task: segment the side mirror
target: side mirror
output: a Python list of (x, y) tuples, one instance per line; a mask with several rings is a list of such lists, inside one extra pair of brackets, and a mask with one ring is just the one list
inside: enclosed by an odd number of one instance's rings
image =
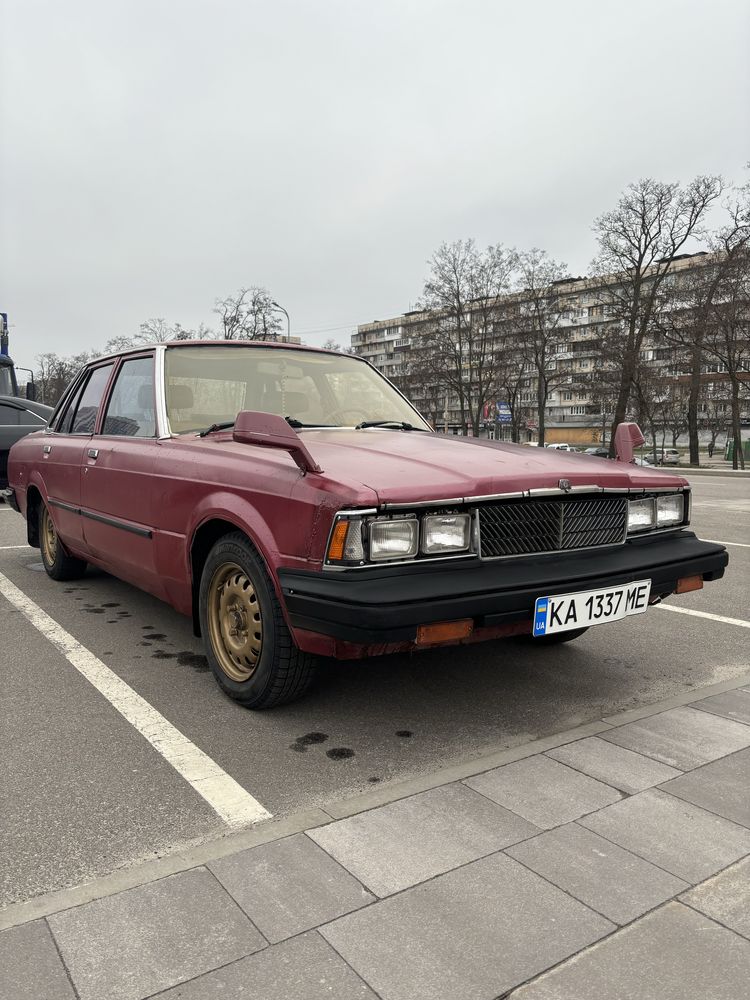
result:
[(25, 393), (27, 401), (36, 401), (37, 397), (36, 386), (34, 382), (27, 382), (26, 387)]
[(322, 469), (315, 461), (302, 440), (282, 416), (257, 411), (241, 411), (236, 418), (233, 431), (233, 439), (238, 442), (277, 448), (289, 452), (293, 460), (302, 471), (321, 473)]
[(633, 462), (634, 450), (645, 442), (645, 438), (640, 428), (636, 423), (630, 422), (624, 422), (619, 424), (615, 432), (614, 440), (616, 457), (617, 461), (628, 463)]

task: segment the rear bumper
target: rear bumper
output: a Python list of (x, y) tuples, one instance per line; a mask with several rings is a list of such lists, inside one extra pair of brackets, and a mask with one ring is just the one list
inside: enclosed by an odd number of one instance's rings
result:
[(16, 491), (9, 487), (4, 489), (0, 489), (0, 497), (6, 501), (13, 510), (20, 513), (20, 509), (18, 503), (15, 492)]
[(699, 575), (706, 581), (720, 579), (728, 562), (727, 550), (721, 545), (701, 541), (690, 531), (682, 531), (674, 535), (635, 540), (618, 547), (591, 551), (490, 561), (473, 560), (394, 567), (385, 566), (328, 573), (281, 569), (278, 575), (291, 627), (346, 642), (370, 646), (415, 642), (419, 624), (471, 618), (476, 628), (496, 628), (532, 619), (535, 599), (543, 596), (609, 587), (642, 579), (652, 579), (651, 595), (664, 597), (674, 591), (680, 578)]

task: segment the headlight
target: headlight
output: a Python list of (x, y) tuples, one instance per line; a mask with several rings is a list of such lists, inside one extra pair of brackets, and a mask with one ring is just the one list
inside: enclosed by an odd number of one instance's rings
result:
[(414, 557), (418, 549), (419, 530), (416, 518), (401, 519), (375, 520), (370, 523), (369, 530), (369, 556), (372, 561)]
[(426, 554), (463, 551), (468, 550), (470, 542), (471, 520), (469, 514), (456, 514), (452, 515), (429, 515), (424, 517), (422, 523), (422, 536), (421, 551)]
[(653, 498), (629, 501), (628, 510), (628, 533), (644, 531), (654, 528), (656, 523), (655, 508), (655, 502)]
[(681, 524), (684, 519), (684, 497), (680, 494), (657, 496), (656, 506), (657, 508), (656, 516), (657, 526), (662, 527)]

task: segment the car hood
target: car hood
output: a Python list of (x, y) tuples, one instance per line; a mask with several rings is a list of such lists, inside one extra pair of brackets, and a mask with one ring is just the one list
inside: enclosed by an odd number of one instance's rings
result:
[(599, 486), (613, 488), (647, 488), (685, 485), (685, 480), (675, 475), (581, 454), (527, 447), (485, 440), (429, 433), (370, 429), (366, 430), (303, 431), (300, 436), (327, 478), (352, 486), (363, 485), (375, 491), (381, 503), (400, 503), (434, 499), (455, 499), (543, 488), (557, 488), (561, 479), (567, 479), (572, 486)]

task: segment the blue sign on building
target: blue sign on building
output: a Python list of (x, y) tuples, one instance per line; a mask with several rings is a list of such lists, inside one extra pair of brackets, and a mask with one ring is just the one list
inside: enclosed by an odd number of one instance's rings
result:
[(496, 405), (498, 422), (503, 423), (509, 423), (512, 421), (512, 417), (510, 409), (507, 403), (503, 402), (497, 402)]

